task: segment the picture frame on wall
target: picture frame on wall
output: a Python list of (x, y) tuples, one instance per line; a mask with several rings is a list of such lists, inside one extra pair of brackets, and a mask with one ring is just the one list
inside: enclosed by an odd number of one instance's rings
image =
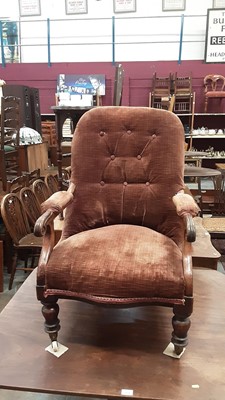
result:
[(162, 0), (162, 11), (182, 11), (186, 9), (186, 0)]
[(41, 9), (40, 0), (19, 0), (19, 12), (21, 17), (32, 16), (37, 16), (41, 15)]
[(132, 12), (136, 12), (136, 0), (114, 0), (114, 13), (121, 13)]
[(88, 5), (87, 0), (65, 0), (65, 5), (66, 13), (67, 15), (74, 14), (84, 14), (88, 13)]
[(225, 10), (225, 0), (213, 0), (213, 8), (224, 8)]

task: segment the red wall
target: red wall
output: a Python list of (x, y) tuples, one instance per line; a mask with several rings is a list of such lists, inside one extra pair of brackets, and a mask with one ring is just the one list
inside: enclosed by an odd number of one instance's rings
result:
[[(154, 61), (150, 62), (121, 62), (123, 66), (125, 73), (122, 105), (139, 106), (148, 106), (149, 93), (152, 85), (152, 75), (156, 72), (159, 77), (163, 77), (167, 76), (171, 73), (177, 72), (178, 76), (186, 76), (192, 74), (193, 82), (193, 89), (196, 94), (196, 99), (195, 112), (203, 112), (204, 108), (204, 95), (203, 78), (208, 74), (218, 74), (225, 75), (225, 71), (224, 64), (206, 64), (202, 61), (183, 61), (180, 65), (175, 61)], [(38, 88), (40, 95), (40, 105), (42, 114), (47, 114), (52, 113), (51, 106), (55, 104), (55, 95), (57, 78), (60, 73), (71, 74), (105, 74), (106, 78), (106, 94), (103, 100), (103, 105), (111, 105), (113, 96), (113, 87), (115, 68), (111, 63), (99, 63), (56, 63), (49, 67), (48, 65), (43, 63), (37, 64), (6, 64), (6, 67), (1, 69), (0, 78), (5, 80), (9, 84), (19, 84)], [(225, 102), (220, 107), (219, 104), (209, 106), (209, 112), (225, 112)]]

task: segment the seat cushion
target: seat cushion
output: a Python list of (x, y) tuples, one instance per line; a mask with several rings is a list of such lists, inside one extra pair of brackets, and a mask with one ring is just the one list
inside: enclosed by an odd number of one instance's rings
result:
[(207, 97), (218, 98), (225, 97), (225, 91), (210, 91), (206, 93), (205, 96)]
[(177, 299), (179, 304), (184, 295), (184, 285), (182, 259), (181, 251), (173, 240), (149, 228), (138, 226), (121, 224), (108, 226), (78, 233), (60, 242), (55, 246), (46, 269), (39, 265), (39, 281), (45, 276), (46, 294), (55, 294), (79, 297), (89, 300), (114, 303), (121, 302), (151, 302), (172, 299)]

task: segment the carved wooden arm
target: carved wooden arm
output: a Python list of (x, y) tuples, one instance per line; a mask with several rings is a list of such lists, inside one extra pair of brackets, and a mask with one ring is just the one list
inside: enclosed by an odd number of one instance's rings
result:
[(194, 242), (196, 238), (195, 225), (193, 219), (193, 217), (197, 216), (200, 211), (200, 209), (192, 196), (186, 193), (183, 192), (185, 191), (181, 191), (175, 195), (172, 199), (176, 209), (178, 215), (183, 218), (185, 224), (186, 230), (186, 238), (188, 242)]
[(52, 224), (57, 215), (61, 214), (66, 207), (73, 201), (73, 197), (75, 189), (75, 185), (71, 183), (67, 191), (59, 191), (51, 195), (46, 201), (41, 204), (41, 208), (42, 214), (37, 220), (34, 227), (34, 234), (37, 236), (45, 236), (48, 226)]
[(193, 296), (193, 287), (192, 264), (192, 255), (191, 242), (194, 242), (196, 239), (196, 231), (194, 222), (193, 218), (200, 212), (200, 209), (192, 196), (183, 192), (185, 191), (181, 191), (175, 195), (172, 199), (174, 204), (176, 208), (177, 213), (183, 220), (185, 225), (186, 231), (186, 240), (184, 244), (183, 255), (183, 263), (185, 282), (185, 296)]
[(55, 237), (54, 226), (53, 222), (57, 215), (61, 214), (66, 207), (73, 201), (73, 194), (75, 190), (75, 185), (71, 183), (67, 191), (60, 191), (55, 193), (46, 200), (41, 206), (43, 213), (37, 220), (34, 227), (34, 234), (37, 236), (43, 236), (43, 241), (42, 248), (39, 260), (39, 265), (37, 281), (37, 287), (43, 287), (45, 280), (45, 273), (44, 271), (49, 259), (51, 253), (55, 245)]

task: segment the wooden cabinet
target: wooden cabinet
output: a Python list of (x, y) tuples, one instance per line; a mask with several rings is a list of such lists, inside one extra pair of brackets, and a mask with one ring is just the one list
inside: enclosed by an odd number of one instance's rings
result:
[(21, 171), (27, 171), (29, 172), (33, 170), (38, 168), (42, 171), (46, 170), (48, 167), (48, 148), (47, 143), (42, 143), (27, 145), (23, 145), (19, 147), (19, 162)]

